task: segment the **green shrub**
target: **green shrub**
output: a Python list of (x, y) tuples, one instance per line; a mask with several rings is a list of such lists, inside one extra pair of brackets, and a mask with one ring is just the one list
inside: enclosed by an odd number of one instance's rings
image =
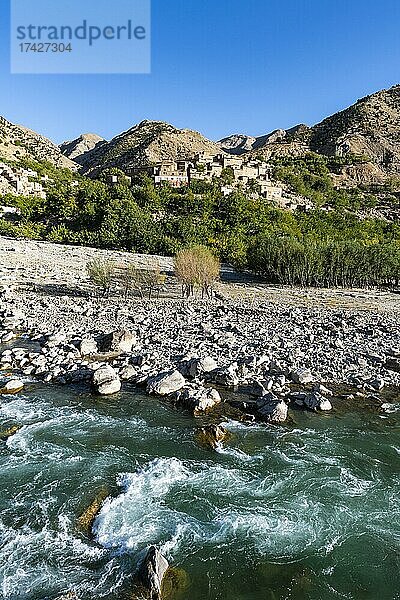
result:
[(97, 286), (102, 289), (103, 295), (109, 295), (110, 289), (112, 284), (113, 278), (115, 271), (115, 267), (114, 263), (105, 260), (97, 259), (93, 259), (87, 263), (87, 272), (91, 281)]

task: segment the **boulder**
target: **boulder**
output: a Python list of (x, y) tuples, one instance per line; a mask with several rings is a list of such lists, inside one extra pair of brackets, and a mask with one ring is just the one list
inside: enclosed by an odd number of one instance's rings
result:
[(290, 393), (290, 399), (295, 402), (296, 405), (307, 408), (314, 411), (320, 410), (323, 411), (328, 411), (332, 410), (332, 405), (330, 401), (317, 391), (314, 391), (310, 393), (304, 392), (294, 392)]
[(315, 411), (319, 410), (324, 411), (328, 411), (332, 410), (332, 405), (330, 401), (323, 396), (317, 392), (313, 392), (310, 394), (306, 394), (304, 400), (304, 406), (311, 410)]
[(0, 440), (5, 441), (6, 441), (11, 437), (17, 433), (22, 427), (23, 426), (13, 426), (3, 431), (0, 431)]
[(119, 375), (120, 379), (124, 381), (128, 381), (137, 375), (137, 370), (131, 365), (127, 365), (122, 367), (119, 373)]
[(371, 379), (367, 382), (373, 389), (377, 391), (381, 391), (385, 386), (385, 380), (379, 377)]
[(109, 493), (107, 489), (103, 488), (97, 495), (90, 504), (83, 512), (78, 519), (78, 526), (81, 530), (87, 534), (91, 533), (93, 524), (97, 516), (100, 511), (105, 500), (108, 497)]
[(131, 352), (133, 347), (136, 345), (137, 341), (136, 335), (126, 330), (119, 330), (106, 335), (101, 339), (100, 346), (102, 352), (119, 353), (127, 353)]
[(396, 357), (395, 356), (387, 358), (385, 365), (385, 368), (392, 371), (400, 373), (400, 357)]
[(197, 432), (196, 437), (197, 441), (202, 445), (214, 449), (216, 449), (218, 445), (230, 437), (229, 433), (223, 426), (219, 425), (212, 424), (202, 428)]
[(103, 365), (94, 372), (92, 382), (93, 386), (97, 392), (101, 395), (111, 395), (116, 393), (120, 391), (121, 387), (121, 383), (120, 379), (114, 369), (109, 365)]
[(202, 358), (194, 358), (190, 360), (187, 366), (188, 372), (188, 376), (194, 378), (213, 371), (217, 368), (217, 363), (211, 356), (207, 356)]
[(290, 376), (293, 382), (299, 384), (307, 384), (312, 382), (313, 380), (313, 376), (309, 369), (303, 368), (298, 368), (300, 369), (293, 370), (290, 374)]
[(238, 374), (238, 365), (236, 362), (223, 369), (218, 370), (215, 377), (215, 382), (220, 385), (228, 387), (232, 387), (234, 388), (239, 385), (240, 381)]
[(186, 381), (182, 375), (179, 371), (176, 370), (174, 371), (162, 373), (154, 377), (150, 377), (147, 381), (147, 392), (151, 394), (155, 394), (161, 396), (166, 396), (175, 393), (182, 389), (185, 385)]
[(185, 407), (193, 411), (194, 415), (201, 414), (213, 408), (222, 401), (219, 392), (212, 388), (188, 386), (177, 393), (177, 401)]
[(165, 557), (159, 552), (155, 546), (150, 546), (139, 569), (138, 576), (141, 583), (147, 589), (152, 600), (161, 600), (162, 596), (162, 587), (163, 579), (169, 567), (169, 564)]
[(288, 407), (285, 401), (276, 397), (273, 393), (268, 393), (257, 401), (257, 407), (258, 413), (262, 419), (266, 420), (272, 423), (281, 423), (286, 421), (288, 414)]
[(19, 379), (9, 379), (0, 389), (0, 393), (3, 394), (14, 394), (20, 392), (24, 387), (24, 382)]
[(99, 350), (97, 342), (92, 338), (85, 338), (80, 341), (79, 348), (80, 352), (82, 356), (89, 356), (93, 355), (98, 354)]

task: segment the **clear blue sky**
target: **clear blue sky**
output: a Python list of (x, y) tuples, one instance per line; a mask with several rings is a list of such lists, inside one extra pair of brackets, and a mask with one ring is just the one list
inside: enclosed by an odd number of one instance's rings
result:
[[(169, 121), (177, 126), (197, 129), (213, 140), (237, 132), (260, 135), (276, 128), (286, 128), (301, 122), (312, 124), (348, 105), (364, 95), (400, 82), (400, 1), (393, 0), (152, 0), (152, 75), (9, 75), (9, 0), (0, 0), (0, 114), (12, 121), (26, 125), (58, 142), (75, 137), (83, 132), (96, 132), (108, 139), (145, 118)], [(110, 6), (116, 5), (119, 0), (110, 1)]]

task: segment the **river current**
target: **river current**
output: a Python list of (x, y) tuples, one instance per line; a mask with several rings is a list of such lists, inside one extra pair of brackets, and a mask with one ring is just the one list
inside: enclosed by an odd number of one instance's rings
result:
[[(47, 600), (73, 589), (82, 600), (122, 598), (131, 587), (133, 573), (143, 550), (150, 544), (156, 544), (173, 565), (187, 571), (186, 586), (179, 596), (181, 600), (236, 600), (327, 599), (390, 600), (400, 599), (400, 404), (384, 413), (357, 408), (321, 415), (298, 411), (292, 413), (294, 421), (289, 426), (248, 425), (228, 420), (225, 425), (234, 435), (217, 453), (198, 446), (192, 433), (202, 422), (134, 389), (100, 401), (84, 391), (32, 384), (21, 395), (0, 397), (0, 431), (16, 423), (24, 426), (6, 442), (0, 442), (0, 597), (6, 600)], [(77, 528), (77, 519), (98, 492), (106, 489), (110, 494), (95, 522), (93, 538), (89, 538)]]

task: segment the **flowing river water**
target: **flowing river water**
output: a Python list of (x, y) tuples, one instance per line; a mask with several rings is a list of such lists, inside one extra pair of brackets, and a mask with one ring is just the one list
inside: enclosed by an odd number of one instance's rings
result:
[[(400, 473), (399, 404), (385, 414), (355, 408), (326, 415), (295, 411), (293, 424), (283, 427), (243, 424), (228, 420), (226, 426), (233, 433), (231, 440), (216, 453), (197, 445), (193, 433), (201, 421), (134, 390), (100, 401), (84, 391), (33, 384), (17, 396), (0, 397), (0, 430), (19, 423), (22, 429), (0, 445), (0, 597), (9, 600), (43, 600), (74, 589), (82, 600), (123, 598), (126, 590), (132, 590), (132, 578), (141, 552), (150, 544), (156, 544), (174, 565), (188, 572), (186, 586), (180, 593), (181, 600), (234, 600), (327, 599), (392, 600), (400, 598)], [(108, 488), (110, 495), (96, 520), (92, 540), (79, 530), (76, 520), (97, 493)]]

